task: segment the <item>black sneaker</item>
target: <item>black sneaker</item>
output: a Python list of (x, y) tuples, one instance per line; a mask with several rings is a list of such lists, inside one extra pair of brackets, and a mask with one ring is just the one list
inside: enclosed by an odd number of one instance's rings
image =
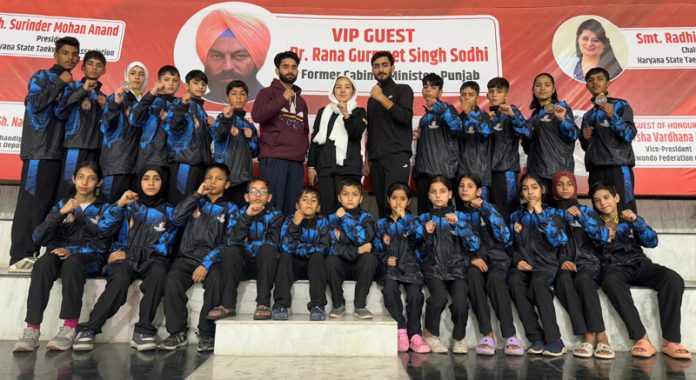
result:
[(132, 338), (130, 342), (130, 346), (140, 351), (145, 351), (154, 350), (157, 348), (157, 344), (155, 336), (153, 335), (146, 334), (134, 332)]
[(187, 338), (187, 331), (183, 331), (178, 333), (172, 334), (162, 341), (158, 346), (159, 349), (172, 351), (180, 347), (184, 347), (188, 345)]
[(310, 321), (322, 321), (326, 320), (326, 314), (323, 308), (319, 306), (313, 306), (310, 311)]
[(209, 352), (214, 350), (214, 348), (215, 342), (214, 337), (200, 336), (199, 334), (198, 339), (198, 344), (197, 351), (200, 352)]
[(86, 330), (79, 331), (76, 336), (74, 341), (72, 347), (74, 351), (90, 351), (94, 349), (95, 336), (96, 334), (95, 332), (89, 329), (84, 329)]

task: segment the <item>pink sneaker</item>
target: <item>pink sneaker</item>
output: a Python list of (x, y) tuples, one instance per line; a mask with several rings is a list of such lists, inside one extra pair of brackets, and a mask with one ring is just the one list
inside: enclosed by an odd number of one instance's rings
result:
[(409, 347), (409, 341), (407, 331), (406, 329), (398, 329), (397, 336), (398, 340), (397, 349), (398, 347), (398, 352), (404, 352), (408, 351)]
[(431, 351), (430, 346), (426, 343), (421, 335), (417, 334), (416, 334), (411, 337), (410, 342), (410, 346), (411, 350), (417, 353), (430, 353)]

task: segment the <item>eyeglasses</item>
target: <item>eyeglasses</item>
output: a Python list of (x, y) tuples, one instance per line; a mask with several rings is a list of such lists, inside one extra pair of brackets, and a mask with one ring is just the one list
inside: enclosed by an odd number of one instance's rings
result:
[(600, 40), (596, 38), (592, 38), (584, 36), (579, 38), (581, 39), (580, 40), (585, 43), (591, 42), (592, 43), (596, 44), (601, 42)]
[(257, 189), (253, 188), (248, 191), (249, 196), (267, 196), (269, 193), (268, 189)]

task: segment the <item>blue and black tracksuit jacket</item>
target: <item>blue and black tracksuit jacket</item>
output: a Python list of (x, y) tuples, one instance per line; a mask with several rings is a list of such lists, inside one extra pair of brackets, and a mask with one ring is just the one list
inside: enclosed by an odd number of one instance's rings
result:
[(419, 133), (414, 170), (414, 176), (418, 177), (423, 176), (429, 177), (438, 174), (444, 175), (448, 178), (454, 178), (457, 174), (459, 163), (458, 137), (462, 130), (462, 123), (454, 107), (450, 104), (438, 100), (432, 107), (431, 111), (427, 112), (419, 121)]
[[(252, 165), (253, 158), (257, 157), (259, 150), (258, 134), (255, 125), (244, 119), (245, 113), (243, 110), (237, 110), (229, 119), (222, 113), (218, 115), (212, 127), (212, 132), (214, 143), (214, 162), (226, 164), (230, 171), (230, 184), (237, 185), (248, 181), (253, 178)], [(246, 138), (244, 134), (244, 129), (248, 129), (252, 131), (252, 138)]]
[(85, 79), (69, 83), (65, 88), (63, 94), (55, 111), (57, 119), (65, 120), (63, 147), (69, 149), (99, 150), (101, 146), (102, 136), (99, 124), (102, 116), (102, 107), (97, 101), (98, 96), (105, 96), (101, 91), (101, 83), (100, 81), (94, 89), (87, 91), (83, 89)]
[(612, 241), (601, 247), (601, 265), (603, 270), (618, 266), (629, 266), (638, 264), (643, 261), (650, 260), (645, 254), (642, 247), (651, 248), (657, 247), (658, 243), (658, 234), (645, 221), (642, 217), (639, 216), (634, 222), (629, 222), (625, 220), (621, 220), (618, 224), (618, 228)]
[(372, 215), (358, 207), (351, 210), (347, 210), (344, 216), (340, 218), (334, 213), (329, 216), (329, 221), (331, 228), (331, 235), (332, 245), (329, 254), (334, 256), (338, 256), (348, 261), (353, 262), (357, 260), (359, 247), (367, 243), (372, 243), (375, 236), (375, 222)]
[(272, 207), (267, 205), (258, 215), (251, 216), (246, 213), (248, 206), (243, 207), (239, 212), (239, 217), (236, 224), (233, 229), (232, 240), (230, 244), (241, 247), (246, 255), (251, 258), (255, 258), (262, 246), (268, 245), (272, 247), (276, 250), (280, 250), (280, 243), (281, 231), (284, 217), (280, 211)]
[(511, 106), (515, 117), (511, 117), (498, 111), (491, 121), (493, 132), (493, 141), (491, 169), (495, 172), (505, 172), (507, 171), (520, 172), (520, 165), (519, 150), (520, 138), (529, 138), (531, 133), (531, 128), (529, 123), (516, 106)]
[(155, 96), (148, 92), (138, 103), (134, 104), (131, 110), (129, 118), (129, 122), (133, 127), (141, 129), (137, 155), (134, 173), (138, 173), (143, 166), (150, 165), (165, 167), (169, 166), (169, 152), (167, 144), (167, 134), (164, 130), (164, 121), (172, 106), (175, 99), (172, 95), (166, 95), (162, 94)]
[(294, 223), (293, 216), (288, 217), (283, 224), (281, 232), (282, 244), (282, 254), (290, 254), (303, 259), (308, 259), (314, 254), (328, 255), (331, 244), (331, 230), (328, 219), (322, 215), (318, 215), (310, 219), (304, 219), (299, 226)]
[(596, 211), (587, 206), (578, 204), (576, 199), (570, 203), (564, 202), (563, 207), (566, 209), (573, 205), (577, 207), (581, 213), (578, 217), (574, 217), (566, 211), (563, 212), (566, 233), (568, 237), (568, 242), (567, 246), (561, 249), (559, 263), (562, 264), (566, 261), (570, 261), (576, 264), (579, 269), (586, 269), (598, 273), (600, 268), (600, 258), (598, 254), (602, 247), (608, 243), (609, 237), (609, 230), (604, 225)]
[(474, 208), (470, 206), (464, 206), (462, 210), (464, 220), (467, 224), (471, 225), (474, 232), (479, 237), (480, 245), (479, 249), (475, 251), (471, 251), (471, 258), (479, 258), (484, 260), (490, 267), (494, 267), (506, 272), (508, 271), (511, 263), (512, 245), (512, 237), (504, 219), (493, 205), (484, 200), (482, 206), (478, 208)]
[(209, 165), (212, 161), (211, 145), (212, 141), (212, 133), (208, 125), (207, 114), (203, 107), (203, 100), (199, 99), (191, 99), (188, 104), (184, 104), (181, 99), (177, 99), (167, 115), (165, 120), (164, 129), (168, 137), (169, 157), (169, 161), (172, 162), (205, 167)]
[(463, 112), (458, 116), (462, 121), (463, 130), (458, 139), (459, 148), (458, 152), (459, 162), (458, 175), (473, 173), (478, 174), (481, 178), (483, 186), (491, 187), (492, 177), (491, 163), (492, 145), (492, 125), (489, 115), (477, 106), (467, 115)]
[(588, 140), (580, 139), (582, 149), (585, 151), (585, 165), (588, 171), (598, 167), (615, 166), (626, 166), (631, 167), (635, 166), (635, 157), (631, 144), (637, 133), (633, 118), (633, 110), (627, 101), (616, 98), (608, 98), (608, 103), (613, 105), (614, 115), (611, 119), (607, 119), (607, 114), (596, 106), (583, 115), (582, 128), (594, 127), (592, 137)]
[(515, 266), (521, 261), (525, 261), (533, 267), (533, 272), (544, 272), (550, 280), (554, 278), (559, 267), (560, 250), (567, 244), (568, 238), (565, 232), (564, 211), (553, 208), (544, 208), (540, 214), (528, 211), (525, 204), (523, 208), (516, 211), (510, 216), (510, 228), (512, 232), (514, 245), (513, 262)]
[(133, 108), (137, 105), (137, 99), (132, 92), (125, 93), (121, 104), (115, 103), (115, 97), (112, 93), (108, 98), (101, 121), (100, 128), (103, 136), (101, 148), (100, 161), (100, 166), (105, 176), (133, 174), (138, 151), (138, 142), (142, 129), (133, 127), (128, 120)]
[[(424, 236), (424, 230), (417, 216), (407, 213), (396, 221), (390, 217), (383, 218), (378, 221), (375, 228), (375, 237), (373, 243), (374, 250), (382, 264), (382, 271), (385, 279), (409, 283), (423, 284), (423, 275), (421, 271), (419, 245)], [(389, 267), (387, 263), (388, 257), (396, 257), (396, 267)]]
[(528, 155), (527, 171), (549, 180), (559, 171), (574, 172), (574, 156), (575, 142), (579, 135), (579, 130), (574, 121), (572, 110), (566, 102), (561, 101), (556, 104), (566, 109), (566, 116), (560, 123), (553, 112), (547, 114), (542, 107), (534, 110), (530, 118), (530, 123), (532, 127), (531, 136), (523, 139), (522, 145)]

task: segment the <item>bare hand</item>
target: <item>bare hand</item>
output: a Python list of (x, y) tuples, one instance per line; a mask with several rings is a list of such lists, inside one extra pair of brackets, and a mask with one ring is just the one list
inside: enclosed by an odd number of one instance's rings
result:
[(396, 267), (397, 264), (397, 260), (395, 256), (389, 256), (387, 260), (387, 265), (390, 267)]
[(436, 225), (434, 221), (430, 220), (425, 225), (426, 232), (431, 234), (435, 231)]
[(59, 212), (63, 215), (67, 215), (68, 214), (78, 207), (79, 205), (78, 201), (74, 198), (71, 198), (67, 200), (67, 201), (61, 208)]
[(61, 74), (59, 77), (63, 82), (68, 83), (73, 81), (72, 73), (67, 70), (62, 73)]
[(259, 203), (254, 202), (254, 203), (249, 204), (249, 205), (246, 211), (246, 214), (250, 216), (254, 216), (260, 213), (265, 207), (265, 206)]
[(212, 116), (208, 116), (206, 120), (208, 126), (212, 126), (215, 120)]
[(554, 108), (554, 112), (556, 117), (558, 121), (563, 121), (566, 116), (567, 112), (567, 109), (564, 107), (558, 104), (556, 104)]
[(491, 120), (495, 118), (496, 116), (496, 112), (494, 111), (488, 111), (488, 114)]
[(532, 271), (533, 267), (528, 263), (526, 261), (522, 260), (517, 264), (517, 268), (518, 270), (527, 272)]
[(582, 129), (582, 138), (586, 140), (588, 140), (592, 137), (593, 133), (594, 127), (587, 127)]
[(577, 272), (577, 268), (575, 264), (571, 261), (566, 261), (561, 265), (561, 269), (568, 271), (575, 272)]
[(378, 84), (377, 84), (371, 89), (370, 94), (370, 95), (373, 99), (377, 100), (380, 98), (384, 97), (384, 94), (382, 89), (380, 85)]
[(106, 104), (106, 100), (107, 100), (105, 96), (102, 95), (98, 95), (100, 96), (97, 96), (97, 103), (102, 107), (104, 107)]
[(115, 103), (120, 104), (122, 104), (124, 97), (125, 94), (123, 89), (124, 88), (120, 87), (114, 91), (114, 99)]
[(125, 252), (121, 250), (119, 250), (111, 253), (108, 258), (108, 264), (112, 264), (112, 263), (117, 261), (124, 260), (126, 256)]
[(425, 108), (427, 112), (431, 112), (432, 110), (433, 105), (437, 102), (437, 99), (426, 99), (425, 101), (424, 108)]
[(372, 247), (371, 243), (365, 243), (358, 248), (358, 252), (359, 254), (363, 254), (371, 252), (372, 248)]
[(486, 262), (483, 259), (479, 258), (473, 258), (475, 259), (471, 260), (471, 264), (477, 267), (482, 273), (486, 273), (488, 271), (488, 267)]
[(454, 224), (458, 222), (458, 217), (456, 214), (452, 213), (449, 213), (445, 215), (445, 220), (450, 224)]
[(197, 191), (199, 195), (204, 196), (208, 195), (211, 192), (212, 188), (208, 183), (204, 182), (203, 183), (202, 182), (197, 190)]
[(536, 200), (534, 204), (534, 212), (537, 214), (541, 214), (543, 211), (542, 204), (541, 200)]
[(293, 223), (297, 226), (299, 226), (302, 222), (304, 219), (304, 215), (301, 210), (296, 210), (293, 217)]
[(181, 98), (181, 102), (184, 104), (188, 104), (192, 98), (192, 95), (188, 93), (185, 93)]
[(480, 198), (476, 198), (470, 202), (470, 205), (474, 208), (480, 208), (483, 204), (484, 200)]
[(315, 168), (307, 168), (307, 177), (310, 185), (312, 185), (316, 184), (316, 181), (318, 173), (317, 172)]
[(499, 106), (499, 110), (504, 114), (510, 117), (514, 117), (515, 115), (512, 106), (508, 104), (504, 103)]
[(138, 194), (130, 190), (126, 190), (123, 194), (119, 200), (117, 201), (117, 205), (122, 208), (126, 206), (131, 204), (137, 200), (138, 200)]
[(287, 101), (291, 101), (296, 95), (293, 89), (289, 88), (291, 89), (286, 89), (283, 94), (283, 96)]
[(339, 218), (342, 218), (346, 213), (345, 209), (343, 207), (339, 207), (336, 212), (336, 216)]
[(463, 112), (468, 115), (472, 110), (473, 110), (474, 106), (471, 102), (467, 101), (465, 101), (460, 103), (462, 112)]
[(203, 282), (208, 272), (208, 271), (203, 265), (199, 265), (194, 271), (192, 275), (192, 279), (194, 283), (199, 283)]
[(607, 115), (607, 119), (611, 119), (614, 115), (615, 113), (613, 104), (612, 104), (608, 102), (601, 107), (600, 107), (606, 114)]
[(65, 248), (56, 248), (51, 251), (51, 253), (57, 256), (62, 260), (68, 259), (67, 258), (70, 256), (70, 252)]
[(344, 119), (348, 119), (350, 116), (350, 115), (347, 109), (347, 104), (344, 102), (339, 102), (338, 106), (341, 113)]
[(570, 215), (574, 217), (579, 217), (577, 216), (581, 215), (581, 211), (579, 210), (577, 206), (571, 206), (571, 207), (567, 209), (567, 211)]
[(96, 88), (97, 84), (97, 81), (92, 79), (86, 79), (83, 85), (83, 89), (86, 91), (90, 91), (95, 88)]
[(637, 220), (637, 216), (632, 210), (628, 209), (622, 211), (621, 216), (624, 220), (626, 220), (630, 222), (635, 222), (633, 221)]
[(157, 96), (161, 90), (162, 91), (164, 88), (164, 84), (158, 81), (156, 82), (155, 82), (150, 92), (153, 96)]
[(245, 137), (245, 138), (250, 139), (253, 137), (253, 132), (251, 128), (242, 128), (243, 133)]
[(228, 105), (223, 108), (223, 113), (224, 117), (229, 118), (233, 116), (233, 114), (234, 108), (230, 105)]

